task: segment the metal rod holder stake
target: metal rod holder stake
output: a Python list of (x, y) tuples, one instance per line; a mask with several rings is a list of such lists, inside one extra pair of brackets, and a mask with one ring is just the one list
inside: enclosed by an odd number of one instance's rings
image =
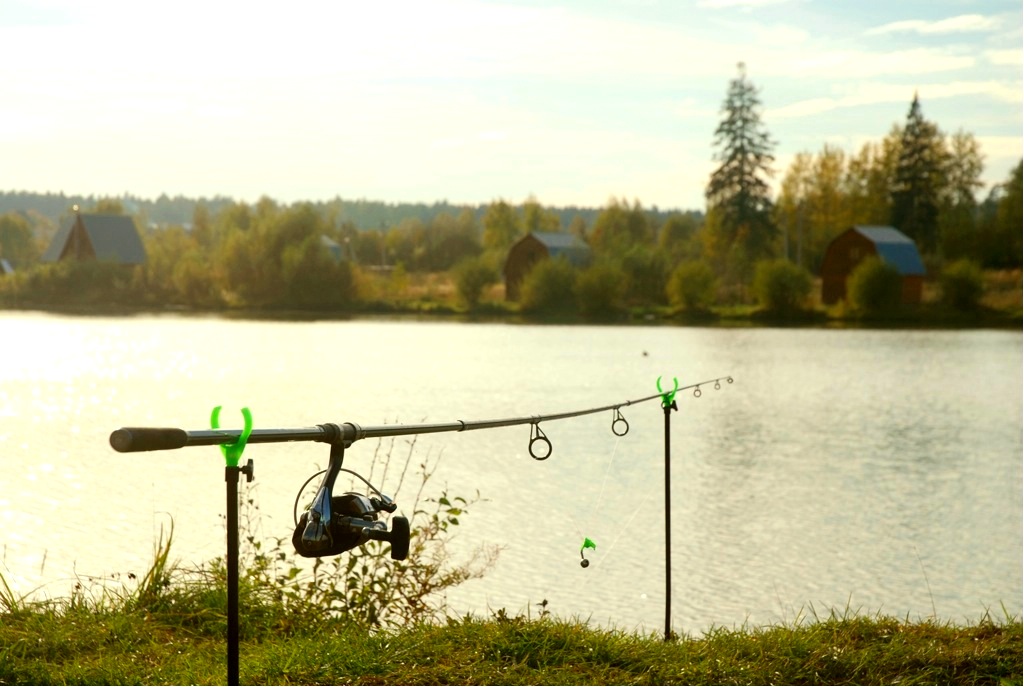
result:
[(678, 409), (676, 402), (672, 401), (671, 403), (663, 404), (664, 416), (664, 469), (665, 511), (665, 577), (666, 581), (665, 616), (665, 642), (671, 641), (672, 637), (671, 622), (671, 493), (670, 466), (671, 451), (670, 442), (670, 424), (671, 412)]
[(238, 486), (240, 474), (245, 474), (248, 483), (254, 480), (254, 462), (250, 459), (245, 466), (225, 466), (227, 522), (227, 553), (226, 557), (227, 587), (227, 625), (227, 685), (239, 685), (239, 540), (238, 509)]

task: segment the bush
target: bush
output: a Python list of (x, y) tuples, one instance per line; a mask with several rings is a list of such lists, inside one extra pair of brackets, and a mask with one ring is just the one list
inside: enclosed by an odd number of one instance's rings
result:
[(704, 309), (712, 303), (717, 285), (717, 279), (711, 268), (703, 261), (694, 260), (680, 263), (671, 274), (666, 289), (669, 302), (674, 306), (689, 310)]
[(523, 280), (520, 290), (520, 307), (523, 312), (534, 313), (551, 313), (568, 311), (574, 307), (573, 290), (576, 276), (574, 268), (563, 258), (557, 259), (545, 259), (536, 264)]
[(897, 308), (901, 302), (902, 288), (902, 279), (897, 270), (877, 257), (871, 257), (862, 261), (849, 276), (847, 283), (847, 300), (851, 307), (865, 313), (879, 313)]
[(980, 267), (974, 262), (966, 259), (962, 259), (947, 265), (942, 272), (940, 278), (942, 302), (947, 305), (961, 311), (969, 311), (977, 308), (984, 290), (983, 274)]
[(755, 295), (764, 309), (774, 313), (790, 313), (802, 309), (811, 291), (812, 285), (812, 277), (805, 269), (785, 259), (760, 261), (756, 266), (753, 286)]
[(629, 302), (648, 304), (665, 304), (666, 290), (670, 267), (665, 252), (654, 247), (640, 244), (632, 246), (621, 258), (620, 262), (625, 282), (619, 290), (628, 290)]
[(334, 260), (321, 244), (319, 237), (309, 237), (300, 243), (286, 247), (281, 258), (281, 274), (287, 289), (278, 300), (281, 305), (314, 308), (333, 308), (350, 304), (356, 297), (356, 285), (350, 262)]
[(456, 288), (460, 298), (468, 307), (473, 308), (478, 304), (484, 288), (497, 280), (497, 274), (488, 261), (480, 257), (463, 259), (453, 269)]
[(138, 305), (143, 303), (143, 295), (137, 285), (140, 281), (141, 266), (122, 265), (90, 259), (86, 260), (65, 260), (55, 263), (38, 264), (3, 278), (4, 284), (0, 292), (6, 302), (23, 305), (108, 307), (113, 305), (122, 306)]
[(575, 293), (579, 309), (584, 315), (608, 315), (617, 311), (620, 306), (620, 300), (626, 286), (626, 278), (622, 270), (608, 263), (598, 263), (581, 272), (576, 280)]
[[(409, 441), (405, 459), (394, 457), (395, 438), (386, 444), (380, 439), (366, 471), (372, 480), (375, 473), (382, 475), (380, 487), (390, 494), (412, 525), (409, 554), (405, 562), (390, 559), (390, 544), (373, 539), (343, 554), (310, 560), (297, 558), (289, 536), (261, 541), (254, 534), (262, 529), (257, 507), (251, 498), (244, 504), (250, 509), (239, 514), (246, 533), (241, 542), (242, 583), (267, 604), (284, 606), (295, 623), (320, 622), (326, 617), (340, 617), (363, 628), (382, 627), (401, 627), (416, 623), (436, 621), (446, 615), (446, 591), (469, 580), (481, 578), (495, 563), (499, 549), (493, 546), (479, 546), (460, 562), (448, 548), (460, 521), (480, 496), (468, 499), (450, 494), (444, 487), (435, 498), (423, 494), (437, 467), (437, 460), (414, 461), (416, 440)], [(303, 510), (309, 506), (320, 480), (311, 480), (300, 495)], [(338, 494), (351, 490), (362, 492), (365, 486), (353, 476), (347, 489), (339, 478), (333, 493)], [(418, 462), (418, 471), (410, 468)], [(406, 476), (415, 478), (407, 483)]]

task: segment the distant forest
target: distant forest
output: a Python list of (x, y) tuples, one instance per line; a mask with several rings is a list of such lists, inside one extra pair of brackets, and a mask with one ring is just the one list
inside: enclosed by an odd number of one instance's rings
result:
[[(358, 230), (376, 230), (394, 227), (406, 220), (417, 219), (427, 225), (440, 214), (457, 216), (466, 209), (471, 209), (479, 222), (484, 217), (490, 204), (468, 205), (455, 205), (443, 200), (433, 203), (390, 203), (362, 199), (356, 200), (344, 200), (338, 197), (329, 201), (311, 201), (311, 205), (331, 216), (338, 225), (349, 225)], [(211, 216), (235, 203), (236, 199), (223, 196), (192, 198), (180, 196), (168, 197), (165, 193), (153, 200), (126, 194), (117, 198), (126, 213), (139, 219), (144, 227), (155, 228), (173, 226), (188, 227), (192, 224), (196, 207), (202, 204)], [(103, 196), (66, 195), (62, 193), (37, 193), (22, 191), (0, 191), (0, 215), (11, 212), (36, 213), (56, 225), (76, 204), (86, 211), (95, 206)], [(603, 208), (583, 208), (572, 206), (544, 208), (558, 217), (562, 228), (569, 227), (574, 218), (580, 217), (590, 228)], [(671, 214), (679, 212), (654, 208), (645, 210), (660, 224)], [(692, 211), (684, 214), (702, 215), (699, 211)]]

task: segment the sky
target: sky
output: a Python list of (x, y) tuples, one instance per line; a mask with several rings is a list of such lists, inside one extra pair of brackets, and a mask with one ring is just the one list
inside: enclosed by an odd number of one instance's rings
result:
[(715, 166), (713, 139), (730, 81), (741, 63), (760, 95), (762, 123), (774, 141), (776, 187), (797, 152), (819, 152), (827, 144), (853, 154), (904, 122), (916, 91), (925, 116), (947, 134), (962, 130), (975, 135), (985, 156), (984, 191), (1005, 180), (1022, 157), (1022, 5), (1020, 0), (553, 0), (478, 0), (231, 2), (216, 0), (0, 0), (0, 190), (109, 196), (226, 196), (250, 203), (265, 195), (284, 203), (330, 199), (469, 204), (535, 199), (545, 206), (603, 207), (613, 198), (661, 209), (705, 209), (704, 189)]

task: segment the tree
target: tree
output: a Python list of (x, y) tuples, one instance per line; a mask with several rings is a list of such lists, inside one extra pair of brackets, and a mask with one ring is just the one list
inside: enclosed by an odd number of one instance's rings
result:
[(889, 135), (880, 143), (865, 143), (858, 154), (850, 156), (844, 185), (850, 210), (851, 224), (884, 225), (890, 221), (891, 213), (891, 192), (896, 165), (899, 155), (901, 130), (895, 125)]
[(347, 305), (354, 299), (356, 292), (351, 266), (348, 261), (336, 260), (324, 249), (319, 236), (311, 235), (299, 242), (285, 246), (281, 258), (281, 268), (283, 280), (286, 286), (287, 305), (314, 308), (328, 308)]
[(782, 256), (788, 259), (793, 259), (798, 264), (803, 264), (803, 249), (807, 223), (809, 190), (812, 183), (811, 172), (813, 158), (809, 152), (799, 152), (794, 158), (782, 179), (779, 197), (774, 209), (777, 223), (782, 232)]
[(714, 255), (721, 257), (739, 247), (735, 254), (753, 260), (770, 254), (777, 231), (773, 220), (769, 186), (764, 177), (772, 177), (773, 143), (761, 122), (757, 89), (747, 80), (744, 63), (739, 63), (737, 78), (732, 80), (722, 110), (724, 117), (715, 131), (714, 144), (718, 151), (713, 158), (721, 164), (712, 174), (705, 191), (709, 211), (716, 219), (708, 224), (712, 232), (710, 244)]
[(473, 213), (466, 209), (457, 218), (446, 212), (441, 212), (435, 216), (428, 227), (424, 237), (426, 245), (422, 247), (422, 259), (416, 262), (415, 268), (430, 271), (441, 271), (449, 269), (464, 258), (473, 257), (480, 253), (481, 249), (478, 239), (478, 233)]
[(947, 163), (944, 176), (945, 182), (941, 199), (941, 211), (939, 219), (940, 249), (946, 259), (977, 256), (977, 225), (978, 205), (976, 193), (984, 186), (980, 179), (984, 166), (979, 142), (970, 134), (960, 130), (949, 138)]
[(843, 179), (846, 166), (846, 157), (844, 152), (837, 147), (826, 144), (817, 156), (811, 170), (809, 232), (804, 250), (806, 259), (800, 263), (802, 267), (818, 267), (829, 242), (852, 224), (843, 187)]
[(483, 218), (483, 245), (485, 249), (505, 252), (516, 240), (521, 234), (521, 227), (519, 218), (513, 208), (505, 200), (498, 200), (490, 204)]
[(613, 256), (622, 255), (633, 246), (637, 244), (648, 244), (652, 242), (653, 236), (649, 221), (639, 202), (635, 201), (632, 207), (626, 201), (613, 198), (597, 217), (590, 235), (590, 245), (598, 253)]
[(619, 290), (627, 293), (631, 302), (646, 304), (665, 302), (665, 288), (672, 267), (666, 254), (652, 245), (636, 244), (614, 261), (619, 265), (624, 282)]
[(0, 216), (0, 258), (6, 259), (12, 264), (20, 267), (36, 261), (40, 255), (34, 239), (32, 229), (26, 218), (17, 212), (10, 212)]
[(570, 311), (575, 305), (573, 297), (577, 271), (562, 257), (554, 259), (542, 259), (526, 275), (520, 288), (520, 307), (523, 312), (547, 314)]
[(852, 223), (845, 182), (846, 170), (846, 154), (839, 148), (826, 144), (816, 157), (803, 152), (797, 154), (783, 180), (779, 199), (775, 209), (775, 216), (783, 231), (784, 243), (783, 255), (803, 267), (816, 268), (829, 242)]
[(524, 233), (537, 231), (544, 232), (559, 232), (561, 228), (559, 216), (555, 213), (549, 210), (544, 209), (534, 197), (530, 196), (523, 204), (521, 208), (523, 222)]
[(940, 193), (943, 183), (943, 172), (945, 165), (944, 143), (936, 125), (924, 118), (916, 92), (902, 133), (892, 192), (892, 207), (890, 223), (916, 241), (923, 252), (934, 255), (938, 247), (938, 224)]
[(1011, 171), (1010, 178), (1002, 184), (994, 186), (981, 208), (979, 224), (979, 250), (984, 266), (994, 268), (1020, 268), (1022, 259), (1022, 192), (1024, 190), (1024, 160)]
[(703, 309), (707, 307), (713, 302), (716, 288), (716, 278), (711, 268), (703, 261), (691, 260), (679, 264), (670, 276), (666, 289), (666, 294), (671, 304), (689, 311)]
[(104, 214), (121, 215), (125, 214), (125, 210), (123, 204), (119, 199), (113, 198), (101, 198), (96, 201), (92, 212), (98, 214)]
[(613, 314), (619, 310), (622, 293), (622, 285), (625, 280), (625, 276), (620, 268), (610, 261), (602, 261), (589, 266), (580, 273), (576, 279), (574, 289), (579, 309), (582, 314), (590, 316), (607, 316)]
[(669, 216), (661, 226), (658, 233), (658, 248), (674, 261), (686, 258), (696, 258), (699, 254), (699, 243), (695, 240), (701, 225), (701, 217), (696, 213), (690, 212), (685, 214), (675, 213)]

